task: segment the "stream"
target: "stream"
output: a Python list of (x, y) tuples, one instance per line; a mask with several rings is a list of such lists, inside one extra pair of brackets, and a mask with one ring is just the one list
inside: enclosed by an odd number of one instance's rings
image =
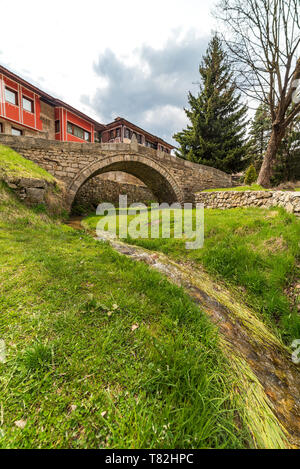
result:
[[(109, 241), (112, 247), (120, 253), (140, 262), (144, 262), (164, 275), (172, 282), (184, 288), (186, 292), (201, 308), (218, 328), (220, 337), (220, 346), (230, 363), (233, 372), (237, 379), (237, 385), (233, 392), (236, 398), (245, 410), (244, 418), (253, 437), (254, 446), (260, 448), (300, 448), (300, 366), (293, 363), (291, 357), (291, 352), (269, 328), (263, 323), (255, 312), (238, 300), (238, 296), (228, 290), (225, 286), (211, 278), (201, 267), (190, 262), (177, 262), (158, 252), (149, 251), (145, 249), (127, 244), (112, 238), (105, 231), (102, 238)], [(81, 217), (74, 217), (69, 220), (68, 225), (76, 229), (82, 230)]]

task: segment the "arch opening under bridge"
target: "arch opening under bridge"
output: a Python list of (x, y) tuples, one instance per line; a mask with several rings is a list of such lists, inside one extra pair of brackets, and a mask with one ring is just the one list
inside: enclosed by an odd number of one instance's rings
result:
[(184, 195), (182, 190), (173, 176), (165, 167), (150, 159), (142, 156), (133, 154), (127, 155), (122, 155), (118, 154), (116, 155), (107, 157), (92, 164), (83, 169), (75, 178), (68, 187), (68, 191), (69, 205), (71, 206), (80, 188), (88, 181), (98, 175), (113, 171), (121, 171), (133, 175), (145, 184), (151, 191), (155, 197), (160, 203), (164, 202), (168, 203), (179, 202), (181, 205), (184, 201)]

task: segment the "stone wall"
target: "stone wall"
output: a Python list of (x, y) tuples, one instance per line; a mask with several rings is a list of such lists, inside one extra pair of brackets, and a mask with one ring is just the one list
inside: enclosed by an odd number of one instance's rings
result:
[(14, 190), (19, 199), (23, 200), (26, 204), (30, 205), (41, 204), (46, 202), (46, 196), (48, 191), (54, 189), (56, 183), (50, 183), (44, 179), (26, 178), (18, 178), (10, 179), (4, 178), (5, 181), (10, 188)]
[(133, 184), (122, 183), (102, 178), (103, 174), (90, 180), (80, 188), (75, 198), (74, 205), (75, 209), (81, 208), (92, 208), (97, 207), (98, 204), (102, 202), (110, 202), (117, 206), (119, 205), (119, 195), (127, 195), (127, 203), (131, 204), (135, 202), (141, 202), (147, 204), (151, 201), (155, 201), (155, 197), (147, 187)]
[(115, 171), (113, 172), (108, 172), (100, 175), (99, 178), (107, 180), (111, 180), (119, 183), (132, 184), (134, 185), (146, 187), (144, 183), (137, 178), (127, 173)]
[(58, 216), (65, 216), (69, 208), (66, 202), (66, 192), (64, 184), (58, 180), (49, 181), (42, 179), (26, 177), (21, 177), (9, 176), (4, 173), (0, 173), (0, 179), (4, 181), (10, 189), (12, 189), (18, 198), (28, 206), (42, 206), (46, 209), (47, 213)]
[(257, 207), (268, 208), (278, 206), (285, 208), (289, 213), (293, 213), (298, 216), (300, 216), (300, 192), (276, 191), (218, 191), (216, 192), (200, 192), (195, 195), (195, 202), (203, 203), (205, 208), (214, 208), (223, 209), (239, 207)]

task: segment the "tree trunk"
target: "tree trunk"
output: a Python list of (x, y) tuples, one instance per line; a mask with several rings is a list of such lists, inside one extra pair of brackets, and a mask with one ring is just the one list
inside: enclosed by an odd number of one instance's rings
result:
[(272, 175), (272, 170), (274, 161), (281, 141), (285, 134), (285, 129), (280, 129), (273, 127), (270, 138), (264, 158), (259, 174), (257, 182), (260, 185), (264, 187), (270, 187), (270, 179)]

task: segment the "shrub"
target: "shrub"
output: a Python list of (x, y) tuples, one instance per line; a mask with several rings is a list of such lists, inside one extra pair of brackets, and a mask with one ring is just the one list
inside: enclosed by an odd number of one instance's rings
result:
[(255, 167), (251, 164), (246, 171), (244, 181), (245, 184), (251, 184), (257, 181), (257, 175)]

